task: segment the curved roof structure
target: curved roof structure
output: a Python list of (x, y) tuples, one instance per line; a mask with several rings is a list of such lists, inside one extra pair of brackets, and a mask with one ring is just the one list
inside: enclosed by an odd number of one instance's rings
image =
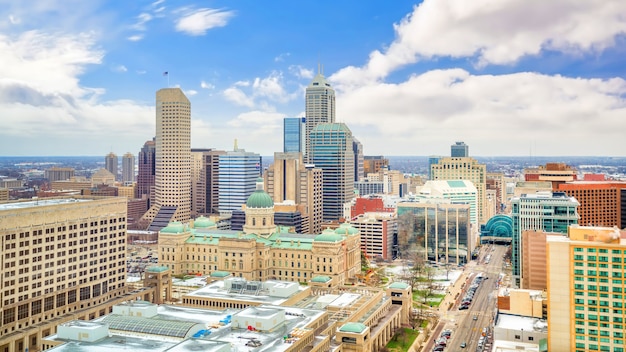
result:
[(263, 190), (257, 189), (250, 195), (246, 202), (246, 208), (272, 208), (274, 205), (274, 203), (270, 196)]
[(200, 216), (194, 220), (193, 227), (196, 228), (208, 228), (216, 226), (215, 222), (203, 216)]
[(167, 320), (117, 315), (105, 316), (102, 321), (108, 324), (111, 330), (115, 330), (138, 333), (156, 335), (160, 335), (184, 339), (192, 335), (204, 326), (194, 322)]
[(481, 226), (481, 237), (485, 236), (505, 238), (512, 238), (513, 232), (513, 222), (511, 217), (507, 215), (502, 214), (498, 214), (493, 217), (483, 226)]
[(336, 233), (331, 229), (326, 229), (319, 235), (315, 237), (314, 241), (319, 242), (337, 242), (342, 240), (343, 238), (344, 237)]
[(166, 227), (160, 230), (161, 233), (167, 233), (176, 234), (181, 233), (185, 231), (185, 226), (180, 222), (170, 222)]

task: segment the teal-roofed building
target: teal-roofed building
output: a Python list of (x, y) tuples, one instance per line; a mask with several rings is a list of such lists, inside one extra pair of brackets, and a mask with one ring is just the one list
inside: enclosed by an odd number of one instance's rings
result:
[(245, 203), (246, 220), (242, 231), (218, 230), (214, 221), (204, 217), (199, 217), (188, 224), (177, 222), (168, 224), (159, 234), (159, 264), (169, 268), (173, 275), (191, 274), (208, 276), (213, 280), (219, 279), (220, 275), (229, 276), (261, 281), (271, 279), (300, 282), (309, 282), (315, 277), (330, 277), (331, 287), (353, 281), (360, 270), (361, 263), (360, 244), (360, 232), (349, 225), (342, 225), (336, 230), (329, 229), (319, 234), (300, 234), (292, 232), (290, 228), (274, 225), (274, 204), (271, 198), (262, 188), (262, 182), (257, 182), (257, 188), (248, 198)]

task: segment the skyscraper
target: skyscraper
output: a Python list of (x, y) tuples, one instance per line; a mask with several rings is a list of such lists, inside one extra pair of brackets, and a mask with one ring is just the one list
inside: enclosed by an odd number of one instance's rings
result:
[(105, 169), (115, 176), (116, 181), (118, 177), (118, 159), (117, 155), (112, 152), (105, 156)]
[(354, 164), (354, 181), (357, 182), (363, 180), (365, 176), (364, 171), (364, 161), (363, 146), (360, 141), (353, 137), (353, 142)]
[(310, 149), (311, 145), (310, 140), (310, 134), (316, 126), (322, 123), (335, 123), (335, 92), (320, 71), (306, 89), (305, 98), (305, 123), (306, 127), (305, 132), (305, 159), (309, 161)]
[(310, 154), (309, 161), (317, 167), (322, 169), (323, 181), (323, 221), (335, 221), (343, 217), (343, 205), (351, 200), (354, 196), (354, 157), (352, 139), (352, 133), (345, 123), (320, 123), (312, 130), (310, 136)]
[(286, 201), (293, 201), (300, 211), (302, 218), (302, 232), (307, 233), (321, 233), (322, 213), (322, 170), (303, 163), (302, 153), (274, 153), (274, 163), (270, 165), (265, 174), (267, 192), (271, 196), (275, 203), (282, 203)]
[(154, 199), (155, 175), (155, 163), (156, 159), (155, 154), (155, 139), (145, 142), (138, 155), (138, 169), (136, 191), (135, 198), (143, 198), (144, 196), (151, 201)]
[(459, 142), (455, 142), (455, 144), (451, 146), (451, 157), (468, 157), (469, 155), (469, 146), (464, 143), (464, 142), (460, 141)]
[(290, 152), (299, 152), (304, 153), (305, 135), (305, 118), (284, 118), (283, 131), (283, 152), (287, 153)]
[(126, 184), (131, 183), (132, 184), (135, 180), (135, 159), (134, 155), (130, 153), (125, 153), (122, 159), (122, 182)]
[(191, 121), (190, 102), (180, 88), (165, 88), (158, 91), (156, 95), (156, 128), (155, 199), (150, 209), (144, 217), (152, 220), (149, 230), (157, 230), (165, 226), (171, 221), (187, 222), (190, 218), (191, 202), (191, 149), (190, 142), (191, 136), (190, 125)]
[(218, 200), (219, 195), (218, 186), (219, 164), (219, 156), (227, 153), (221, 150), (205, 149), (191, 149), (192, 159), (192, 214), (194, 217), (200, 214), (214, 214), (218, 213)]
[(487, 222), (485, 206), (486, 206), (486, 165), (478, 163), (478, 161), (469, 157), (460, 157), (456, 158), (450, 157), (443, 157), (438, 159), (436, 164), (431, 164), (431, 180), (468, 180), (473, 183), (477, 190), (477, 205), (478, 223), (483, 224)]
[(554, 232), (566, 234), (568, 226), (573, 224), (577, 224), (579, 217), (577, 212), (578, 202), (574, 197), (568, 197), (565, 193), (559, 192), (538, 192), (534, 194), (524, 194), (520, 197), (511, 199), (512, 212), (511, 216), (513, 223), (512, 227), (513, 231), (511, 249), (511, 253), (512, 275), (514, 279), (514, 283), (518, 288), (521, 282), (522, 264), (522, 233), (526, 230), (542, 230), (546, 232)]
[(219, 190), (218, 201), (219, 212), (239, 210), (251, 194), (255, 191), (257, 180), (261, 174), (261, 155), (240, 149), (235, 145), (234, 151), (228, 151), (224, 154), (219, 156), (219, 163), (218, 188)]

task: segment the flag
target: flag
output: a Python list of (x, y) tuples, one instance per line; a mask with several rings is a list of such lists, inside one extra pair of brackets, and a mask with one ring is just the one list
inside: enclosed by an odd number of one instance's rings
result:
[(164, 71), (166, 72), (163, 72), (163, 76), (168, 76), (168, 71)]

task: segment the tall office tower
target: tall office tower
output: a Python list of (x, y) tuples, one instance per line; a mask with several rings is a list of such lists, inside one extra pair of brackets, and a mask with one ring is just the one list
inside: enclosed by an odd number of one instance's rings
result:
[(363, 172), (365, 178), (370, 173), (377, 173), (384, 167), (389, 167), (389, 159), (384, 158), (381, 154), (381, 156), (363, 156)]
[(624, 295), (624, 280), (626, 280), (626, 232), (615, 228), (570, 226), (567, 236), (548, 236), (547, 241), (548, 342), (547, 351), (623, 351), (626, 343), (624, 325), (626, 317), (624, 313), (626, 302)]
[(464, 143), (464, 142), (460, 141), (459, 142), (455, 142), (455, 144), (451, 146), (451, 157), (469, 157), (469, 146)]
[(218, 189), (219, 161), (219, 155), (225, 154), (225, 151), (209, 149), (191, 149), (192, 161), (192, 170), (191, 174), (192, 182), (192, 216), (195, 217), (201, 214), (216, 214), (219, 212), (218, 207), (219, 193)]
[(115, 176), (116, 181), (118, 178), (118, 159), (117, 155), (112, 152), (105, 156), (105, 169)]
[(136, 295), (127, 295), (126, 280), (126, 225), (127, 207), (125, 198), (105, 198), (74, 197), (70, 198), (48, 198), (35, 201), (5, 203), (0, 205), (0, 237), (2, 241), (2, 263), (0, 270), (2, 293), (0, 308), (2, 315), (0, 322), (0, 350), (5, 351), (42, 351), (42, 337), (55, 333), (58, 324), (77, 319), (88, 320), (108, 314), (112, 306), (126, 300), (137, 299)]
[(577, 171), (572, 167), (563, 163), (546, 163), (546, 165), (533, 168), (524, 169), (524, 175), (525, 181), (542, 181), (551, 182), (553, 191), (557, 191), (560, 184), (577, 180)]
[(558, 190), (576, 198), (580, 204), (578, 211), (580, 217), (579, 224), (587, 226), (600, 226), (626, 228), (626, 182), (614, 181), (573, 181), (564, 183), (558, 185)]
[(477, 205), (478, 223), (483, 224), (490, 220), (485, 217), (486, 197), (486, 177), (487, 173), (485, 164), (479, 164), (477, 160), (469, 157), (454, 158), (452, 157), (443, 157), (438, 160), (438, 163), (431, 165), (431, 180), (468, 180), (473, 183), (477, 190)]
[(523, 194), (521, 197), (513, 198), (511, 202), (512, 210), (511, 217), (513, 222), (512, 249), (511, 248), (512, 275), (515, 281), (514, 283), (518, 288), (521, 282), (522, 266), (522, 240), (521, 235), (526, 230), (542, 230), (546, 232), (554, 232), (566, 234), (568, 225), (577, 224), (579, 217), (577, 211), (579, 204), (575, 198), (569, 197), (564, 193), (560, 192), (538, 192), (534, 194)]
[(155, 198), (151, 207), (144, 217), (151, 220), (150, 230), (158, 230), (166, 226), (171, 221), (187, 222), (190, 218), (191, 204), (191, 115), (190, 102), (180, 88), (163, 88), (156, 93), (156, 127)]
[(363, 180), (365, 176), (364, 169), (364, 162), (363, 147), (362, 143), (353, 137), (353, 142), (354, 164), (354, 181), (357, 182)]
[(322, 170), (311, 165), (304, 165), (301, 153), (290, 152), (292, 153), (274, 153), (274, 163), (269, 166), (265, 174), (266, 185), (267, 193), (271, 196), (275, 203), (281, 204), (287, 201), (293, 201), (301, 213), (302, 219), (302, 233), (321, 233), (322, 213)]
[(219, 159), (218, 174), (218, 206), (219, 212), (229, 212), (235, 210), (240, 210), (250, 195), (255, 191), (257, 180), (261, 174), (261, 165), (262, 161), (260, 155), (252, 152), (247, 152), (243, 149), (238, 149), (236, 142), (234, 150), (218, 156)]
[(155, 153), (156, 155), (155, 143), (154, 139), (145, 142), (138, 155), (138, 169), (136, 191), (135, 198), (149, 198), (149, 204), (154, 198), (155, 177), (156, 169), (155, 164), (156, 160)]
[(122, 160), (122, 180), (124, 184), (132, 184), (135, 180), (135, 159), (134, 155), (128, 152), (128, 153), (124, 154)]
[(322, 123), (335, 123), (335, 92), (320, 71), (318, 73), (306, 89), (305, 96), (305, 160), (311, 160), (309, 159), (311, 145), (310, 140), (310, 134), (316, 126)]
[(323, 123), (317, 125), (310, 133), (310, 155), (309, 162), (322, 169), (323, 179), (323, 221), (337, 221), (343, 216), (343, 206), (354, 198), (354, 155), (352, 145), (352, 133), (345, 123)]
[(283, 150), (285, 153), (292, 152), (299, 152), (303, 153), (305, 146), (305, 127), (306, 129), (305, 120), (307, 119), (298, 117), (299, 118), (284, 118), (283, 125)]
[(75, 170), (72, 168), (68, 168), (52, 167), (44, 171), (44, 177), (51, 183), (57, 181), (63, 181), (68, 180), (74, 176)]

